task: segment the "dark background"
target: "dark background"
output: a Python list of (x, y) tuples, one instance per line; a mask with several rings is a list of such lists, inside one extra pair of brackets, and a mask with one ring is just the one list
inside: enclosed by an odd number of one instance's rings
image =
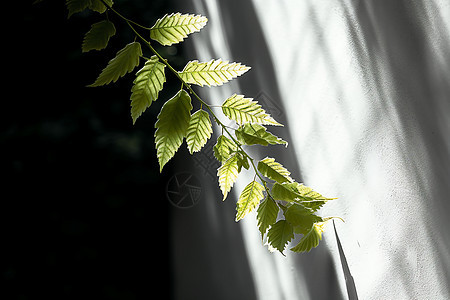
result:
[[(5, 251), (1, 261), (2, 299), (148, 299), (155, 295), (171, 298), (170, 286), (171, 282), (169, 254), (169, 204), (165, 195), (165, 185), (173, 174), (173, 161), (160, 175), (154, 144), (154, 122), (163, 102), (173, 96), (179, 88), (179, 84), (169, 75), (159, 101), (154, 103), (133, 126), (130, 114), (130, 92), (135, 71), (107, 87), (88, 88), (117, 51), (135, 39), (127, 25), (110, 13), (109, 18), (116, 26), (117, 31), (106, 50), (81, 53), (82, 38), (93, 23), (103, 20), (105, 16), (89, 11), (73, 15), (69, 20), (64, 0), (47, 0), (33, 6), (31, 2), (17, 1), (10, 20), (5, 28), (3, 66), (3, 89), (0, 138), (2, 179), (1, 222), (1, 248)], [(136, 1), (115, 0), (115, 7), (128, 17), (149, 27), (160, 17), (174, 10), (170, 1)], [(160, 49), (179, 70), (183, 64), (182, 47)], [(152, 55), (144, 50), (145, 57)]]

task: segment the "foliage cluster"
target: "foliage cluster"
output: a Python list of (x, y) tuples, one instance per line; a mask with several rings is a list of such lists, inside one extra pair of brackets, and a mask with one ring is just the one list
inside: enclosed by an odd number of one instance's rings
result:
[[(94, 23), (84, 37), (82, 44), (82, 52), (105, 49), (110, 39), (117, 33), (112, 18), (126, 23), (135, 35), (135, 40), (126, 45), (111, 59), (95, 81), (89, 86), (93, 87), (107, 85), (132, 72), (137, 68), (131, 91), (131, 117), (134, 124), (137, 120), (153, 102), (158, 100), (159, 93), (163, 90), (167, 71), (173, 73), (181, 83), (181, 89), (163, 105), (156, 121), (155, 141), (158, 159), (161, 173), (166, 163), (170, 160), (185, 141), (190, 154), (200, 151), (214, 133), (211, 118), (222, 129), (214, 148), (214, 155), (221, 164), (217, 172), (219, 185), (225, 201), (243, 167), (253, 170), (255, 174), (252, 181), (248, 183), (240, 194), (236, 207), (236, 222), (242, 219), (256, 209), (257, 224), (263, 241), (266, 238), (269, 249), (283, 252), (287, 244), (298, 234), (302, 236), (297, 245), (290, 249), (295, 252), (307, 252), (318, 245), (322, 237), (325, 223), (332, 218), (319, 217), (316, 212), (332, 198), (327, 198), (291, 178), (289, 170), (270, 156), (256, 162), (245, 150), (247, 146), (258, 145), (283, 145), (287, 146), (287, 142), (268, 131), (266, 126), (284, 126), (275, 120), (255, 101), (242, 95), (234, 94), (224, 100), (220, 108), (226, 117), (235, 122), (235, 127), (226, 126), (218, 118), (211, 105), (202, 100), (193, 89), (191, 85), (204, 86), (219, 86), (247, 72), (251, 68), (240, 63), (226, 61), (221, 59), (213, 59), (207, 62), (191, 61), (186, 64), (183, 70), (177, 71), (155, 49), (151, 43), (156, 41), (163, 46), (168, 46), (182, 42), (189, 35), (202, 29), (208, 21), (206, 17), (198, 15), (175, 13), (166, 15), (156, 21), (152, 27), (146, 27), (125, 17), (114, 8), (113, 0), (66, 0), (69, 17), (86, 9), (98, 12), (104, 17), (101, 21)], [(200, 103), (200, 109), (193, 112), (192, 98)], [(144, 56), (142, 45), (152, 53), (150, 57)]]

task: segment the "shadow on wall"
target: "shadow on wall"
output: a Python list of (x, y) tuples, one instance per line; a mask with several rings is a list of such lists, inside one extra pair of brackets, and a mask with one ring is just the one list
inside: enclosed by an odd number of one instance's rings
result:
[[(379, 138), (385, 131), (386, 139), (390, 144), (387, 151), (390, 157), (387, 161), (395, 164), (380, 167), (390, 171), (390, 176), (398, 172), (406, 186), (379, 186), (391, 190), (391, 194), (385, 192), (395, 203), (383, 220), (382, 211), (378, 213), (381, 222), (394, 225), (389, 229), (393, 231), (385, 237), (397, 236), (401, 239), (385, 241), (390, 247), (383, 246), (387, 268), (385, 274), (401, 283), (401, 290), (411, 298), (417, 297), (417, 293), (424, 293), (430, 285), (435, 293), (449, 294), (450, 246), (450, 236), (441, 230), (449, 226), (448, 217), (450, 206), (448, 199), (450, 175), (450, 27), (444, 15), (450, 11), (449, 6), (442, 1), (340, 1), (340, 9), (343, 13), (352, 49), (360, 69), (360, 75), (370, 113), (367, 129), (359, 128), (359, 134), (365, 129), (365, 143), (352, 149), (354, 160), (347, 163), (346, 174), (359, 173), (358, 177), (374, 184), (381, 181), (371, 175), (368, 165), (370, 139), (374, 134)], [(307, 0), (309, 24), (317, 36), (315, 40), (318, 54), (325, 62), (332, 87), (338, 99), (348, 98), (339, 105), (339, 114), (345, 118), (351, 118), (351, 105), (356, 103), (348, 89), (348, 85), (338, 68), (339, 64), (330, 41), (320, 37), (327, 34), (322, 7)], [(358, 131), (348, 121), (346, 131), (348, 138), (353, 141), (358, 138)], [(369, 200), (388, 212), (386, 199), (377, 199), (373, 197)], [(437, 277), (437, 282), (429, 284), (427, 278), (430, 273)], [(387, 289), (383, 279), (373, 290)], [(336, 159), (331, 152), (320, 159)], [(320, 120), (315, 120), (314, 128), (320, 128)], [(359, 212), (348, 210), (349, 215), (355, 215)], [(372, 145), (382, 150), (380, 145)], [(312, 136), (318, 131), (311, 131)], [(419, 286), (427, 281), (426, 286)]]
[[(408, 171), (410, 179), (415, 181), (422, 194), (422, 210), (417, 221), (418, 227), (403, 228), (404, 236), (416, 236), (418, 231), (424, 231), (434, 249), (426, 249), (431, 252), (434, 259), (433, 266), (442, 281), (435, 283), (449, 294), (450, 271), (450, 236), (440, 231), (449, 226), (448, 217), (450, 210), (450, 202), (448, 202), (450, 175), (450, 28), (442, 13), (446, 11), (448, 16), (449, 6), (439, 7), (439, 1), (358, 1), (357, 5), (343, 6), (347, 13), (348, 26), (363, 70), (367, 86), (371, 86), (377, 100), (378, 111), (385, 115), (384, 119), (392, 122), (392, 128), (397, 128), (397, 146), (400, 150), (402, 160), (401, 165)], [(403, 255), (417, 252), (417, 245), (406, 244), (404, 253), (394, 253), (392, 271), (398, 272), (396, 278), (403, 278), (402, 284), (407, 287), (411, 284), (410, 278), (404, 277), (404, 270), (411, 267)], [(389, 79), (389, 84), (380, 80), (387, 75)], [(355, 27), (360, 28), (360, 32), (356, 32)], [(412, 290), (405, 287), (406, 292)], [(410, 292), (409, 297), (415, 297)]]
[[(187, 50), (197, 48), (197, 53), (189, 56), (201, 59), (198, 55), (203, 54), (207, 59), (220, 57), (227, 60), (241, 62), (252, 67), (257, 70), (217, 89), (230, 93), (239, 93), (249, 97), (253, 97), (266, 107), (273, 107), (270, 113), (277, 112), (276, 120), (282, 123), (287, 124), (284, 106), (277, 82), (272, 59), (257, 15), (251, 1), (234, 1), (194, 1), (193, 8), (184, 3), (185, 11), (206, 15), (209, 19), (209, 23), (200, 34), (185, 42)], [(265, 254), (261, 257), (254, 253), (253, 263), (230, 266), (230, 273), (237, 272), (249, 272), (253, 275), (242, 279), (239, 285), (251, 288), (256, 288), (256, 296), (273, 297), (272, 299), (287, 299), (295, 295), (304, 295), (304, 299), (340, 299), (341, 292), (338, 286), (332, 260), (328, 251), (325, 247), (320, 247), (308, 254), (296, 255), (289, 260), (284, 259), (280, 260), (277, 253), (272, 254), (256, 240), (256, 245)], [(281, 147), (271, 147), (263, 149), (252, 149), (252, 157), (261, 158), (265, 156), (280, 157), (284, 165), (288, 165), (290, 170), (298, 181), (302, 181), (300, 167), (295, 156), (294, 146), (290, 145), (288, 149)], [(233, 233), (234, 236), (240, 236), (243, 227), (235, 223), (233, 217), (226, 218), (220, 217), (221, 223), (219, 227)], [(214, 291), (218, 296), (222, 294), (221, 287), (211, 281), (216, 277), (211, 274), (203, 273), (199, 275), (206, 286), (213, 286), (218, 289)], [(222, 263), (228, 263), (227, 259), (220, 261), (206, 261), (202, 258), (204, 263), (214, 265), (210, 272), (220, 272), (224, 278), (230, 278), (229, 274), (224, 274)], [(270, 131), (281, 136), (287, 140), (291, 140), (289, 128), (274, 128)], [(209, 208), (209, 213), (213, 215), (230, 214), (213, 202)], [(213, 247), (217, 256), (226, 257), (230, 254)], [(227, 207), (231, 208), (234, 215), (234, 199), (227, 199)], [(199, 91), (207, 98), (212, 98), (209, 89)], [(175, 269), (183, 269), (187, 262), (177, 259), (179, 265)], [(261, 295), (261, 290), (273, 291), (273, 294)], [(202, 259), (196, 256), (191, 256), (189, 261)], [(222, 243), (233, 242), (230, 238), (226, 241), (222, 235)], [(257, 226), (248, 226), (250, 230), (257, 231)], [(234, 290), (237, 286), (227, 286), (227, 290)], [(197, 235), (205, 235), (209, 233), (198, 231)], [(186, 289), (176, 294), (186, 295)], [(249, 255), (248, 250), (241, 253), (245, 256)], [(219, 48), (222, 41), (226, 47)], [(263, 274), (262, 270), (266, 270), (271, 273)], [(220, 101), (220, 99), (213, 99), (209, 101)], [(325, 273), (327, 280), (322, 280)], [(233, 245), (239, 249), (241, 245)], [(218, 34), (211, 36), (213, 31)], [(290, 290), (285, 287), (290, 284)], [(190, 236), (183, 236), (188, 240)], [(216, 219), (211, 221), (216, 224)], [(211, 224), (214, 228), (218, 225)], [(181, 239), (177, 243), (183, 243)], [(259, 257), (255, 263), (255, 257)], [(292, 290), (297, 291), (293, 295)], [(261, 289), (262, 284), (266, 286)], [(252, 256), (247, 259), (252, 260)]]
[[(450, 192), (447, 184), (450, 180), (449, 98), (450, 92), (450, 46), (448, 27), (435, 1), (423, 3), (419, 1), (342, 1), (332, 4), (339, 7), (347, 28), (353, 54), (360, 71), (359, 75), (370, 102), (368, 120), (363, 120), (368, 129), (355, 128), (350, 122), (343, 124), (348, 139), (352, 140), (354, 147), (350, 156), (356, 161), (348, 161), (345, 172), (373, 184), (379, 183), (371, 177), (367, 154), (372, 135), (382, 135), (384, 129), (389, 129), (389, 147), (402, 174), (420, 195), (415, 197), (417, 206), (408, 208), (408, 196), (413, 192), (394, 187), (392, 199), (401, 202), (395, 209), (405, 206), (405, 211), (398, 211), (404, 221), (414, 215), (416, 226), (402, 226), (403, 222), (386, 218), (385, 222), (397, 226), (392, 228), (403, 239), (386, 241), (393, 248), (387, 250), (390, 278), (396, 278), (411, 299), (415, 296), (411, 283), (424, 281), (410, 276), (421, 276), (422, 262), (416, 262), (421, 250), (413, 243), (403, 243), (407, 238), (420, 236), (428, 238), (427, 245), (436, 245), (430, 250), (434, 269), (442, 276), (441, 286), (450, 281), (450, 238), (438, 229), (449, 227), (445, 217), (449, 212), (449, 204), (446, 197)], [(214, 241), (225, 247), (209, 244), (207, 249), (215, 254), (203, 256), (194, 251), (180, 258), (175, 257), (174, 271), (192, 268), (194, 262), (212, 266), (201, 270), (190, 281), (202, 281), (203, 286), (212, 287), (211, 294), (221, 295), (222, 291), (243, 288), (254, 289), (248, 296), (257, 298), (263, 290), (273, 291), (274, 299), (290, 298), (289, 291), (308, 299), (336, 299), (346, 292), (339, 286), (337, 277), (343, 272), (335, 269), (332, 258), (326, 247), (320, 247), (308, 254), (291, 256), (281, 261), (275, 254), (251, 253), (242, 238), (247, 225), (237, 226), (233, 221), (234, 205), (228, 198), (226, 208), (209, 199), (207, 213), (215, 217), (208, 220), (210, 227), (199, 227), (197, 231), (178, 235), (174, 244), (195, 247), (190, 241), (214, 234)], [(251, 1), (198, 1), (179, 4), (186, 11), (206, 15), (211, 21), (200, 34), (185, 42), (187, 48), (196, 49), (197, 53), (209, 58), (222, 58), (241, 62), (258, 70), (240, 78), (235, 82), (220, 87), (221, 91), (241, 93), (249, 97), (255, 97), (263, 92), (283, 113), (294, 105), (284, 98), (275, 75), (274, 58), (265, 39), (261, 17)], [(306, 19), (285, 19), (295, 26), (309, 27), (316, 36), (315, 55), (326, 61), (328, 76), (337, 99), (347, 99), (351, 94), (346, 79), (340, 72), (334, 49), (323, 36), (328, 28), (322, 15), (336, 13), (331, 10), (324, 13), (323, 7), (306, 0), (302, 5), (307, 6)], [(302, 176), (296, 155), (296, 146), (293, 142), (288, 149), (272, 147), (260, 153), (254, 152), (255, 157), (268, 155), (282, 158), (284, 165), (289, 165), (294, 177), (301, 182)], [(293, 55), (291, 72), (292, 78), (303, 72), (302, 77), (308, 85), (309, 72), (315, 68), (313, 58), (306, 67), (300, 63), (301, 57)], [(351, 101), (336, 101), (337, 113), (344, 119), (349, 116), (355, 99)], [(217, 284), (218, 279), (216, 272), (222, 272), (220, 277), (227, 278), (244, 273), (239, 282), (232, 280), (226, 285)], [(280, 131), (279, 135), (291, 141), (296, 132), (285, 133), (293, 129), (288, 126)], [(186, 291), (178, 284), (179, 294), (195, 298), (196, 290)], [(331, 167), (336, 156), (326, 154), (321, 158)], [(301, 34), (295, 41), (300, 48), (307, 30), (301, 28)], [(290, 7), (280, 2), (278, 13), (288, 14)], [(316, 117), (311, 128), (318, 128), (320, 114), (312, 110)], [(204, 217), (201, 212), (189, 211), (192, 219)], [(188, 218), (174, 226), (174, 232), (189, 222)], [(276, 118), (282, 123), (288, 124), (287, 113)], [(386, 205), (386, 200), (369, 199), (377, 205)], [(361, 136), (362, 130), (367, 144), (355, 143)], [(202, 89), (203, 95), (212, 95), (215, 90)], [(305, 134), (306, 141), (318, 132), (312, 131)], [(381, 290), (385, 282), (381, 281), (373, 290)], [(356, 289), (363, 278), (355, 277)], [(420, 210), (409, 217), (408, 212), (416, 208)], [(348, 215), (359, 213), (348, 208)], [(208, 189), (218, 189), (213, 183)], [(240, 256), (247, 257), (236, 264)], [(234, 251), (230, 254), (230, 242)], [(305, 69), (296, 69), (297, 64)], [(330, 153), (335, 149), (324, 149)]]

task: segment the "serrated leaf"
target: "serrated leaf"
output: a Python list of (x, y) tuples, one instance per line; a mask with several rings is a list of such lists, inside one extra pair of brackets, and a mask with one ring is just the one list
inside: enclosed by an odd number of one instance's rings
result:
[(159, 61), (156, 55), (147, 60), (143, 68), (136, 73), (136, 78), (133, 83), (131, 98), (131, 114), (134, 124), (139, 116), (152, 104), (152, 102), (157, 100), (160, 91), (161, 91), (166, 80), (164, 72), (165, 68), (165, 65)]
[(206, 24), (208, 20), (206, 17), (198, 15), (188, 14), (175, 13), (175, 14), (166, 15), (162, 18), (157, 20), (153, 27), (150, 30), (150, 38), (157, 41), (162, 45), (166, 46), (178, 43), (183, 41), (189, 34), (200, 31)]
[(324, 226), (326, 222), (320, 222), (313, 224), (313, 225), (308, 233), (302, 237), (302, 238), (296, 246), (290, 249), (291, 251), (300, 253), (301, 252), (308, 252), (313, 248), (318, 247), (319, 243), (322, 238), (322, 234), (324, 231)]
[(271, 194), (274, 199), (278, 200), (291, 202), (297, 199), (299, 199), (300, 195), (297, 188), (298, 184), (298, 183), (294, 182), (290, 183), (289, 182), (287, 183), (275, 183), (272, 187)]
[(246, 186), (240, 195), (237, 203), (236, 209), (237, 211), (235, 220), (236, 222), (242, 219), (256, 207), (264, 197), (263, 192), (265, 187), (256, 181), (252, 181)]
[(232, 155), (228, 160), (223, 163), (221, 167), (219, 167), (218, 172), (219, 181), (219, 185), (223, 195), (223, 200), (224, 202), (226, 198), (228, 193), (231, 189), (235, 182), (239, 173), (238, 168), (238, 159), (236, 155)]
[[(91, 0), (89, 5), (88, 8), (92, 10), (100, 13), (104, 13), (107, 9), (107, 7), (99, 0)], [(113, 1), (111, 0), (104, 0), (106, 4), (110, 6), (110, 8), (113, 4)]]
[(93, 87), (108, 84), (111, 82), (116, 82), (119, 78), (132, 71), (139, 63), (139, 58), (142, 54), (141, 45), (137, 42), (132, 42), (124, 47), (123, 49), (119, 50), (114, 58), (110, 60), (107, 66), (103, 70), (99, 76), (93, 84), (89, 85), (89, 87)]
[(276, 219), (278, 214), (279, 208), (277, 204), (269, 197), (268, 197), (263, 201), (261, 202), (257, 210), (257, 219), (258, 223), (257, 224), (262, 236), (263, 239), (263, 237), (269, 227), (276, 222)]
[(338, 198), (328, 198), (323, 196), (319, 193), (313, 190), (313, 189), (302, 184), (298, 184), (297, 189), (300, 195), (299, 200), (304, 206), (309, 208), (314, 212), (321, 208), (327, 201), (336, 199)]
[(92, 25), (90, 30), (86, 34), (83, 41), (82, 46), (82, 52), (87, 52), (91, 50), (100, 50), (105, 49), (107, 45), (110, 38), (115, 35), (116, 31), (114, 24), (108, 20), (104, 20), (99, 22)]
[(293, 201), (301, 203), (304, 206), (308, 208), (313, 212), (316, 211), (328, 201), (337, 198), (329, 198), (325, 197), (318, 193), (314, 191), (310, 188), (302, 184), (295, 182), (289, 183), (275, 183), (272, 188), (271, 193), (275, 200), (279, 200), (291, 202)]
[(214, 149), (214, 154), (215, 158), (221, 162), (223, 162), (230, 158), (232, 154), (233, 153), (237, 151), (237, 147), (235, 143), (223, 135), (220, 135), (218, 138), (216, 143), (213, 149)]
[[(70, 18), (72, 14), (80, 12), (88, 8), (92, 10), (100, 13), (104, 13), (106, 11), (107, 7), (99, 0), (66, 0), (66, 5), (69, 11), (68, 18)], [(105, 1), (110, 7), (114, 4), (112, 0), (105, 0)]]
[(264, 125), (268, 125), (283, 126), (283, 125), (274, 120), (270, 115), (266, 113), (264, 109), (261, 108), (257, 101), (252, 101), (252, 98), (246, 98), (242, 95), (238, 95), (234, 94), (223, 102), (222, 106), (222, 110), (225, 115), (232, 120), (236, 121), (237, 124), (241, 125), (245, 123), (256, 123)]
[(170, 160), (181, 145), (188, 129), (190, 118), (190, 111), (192, 110), (191, 99), (188, 93), (181, 89), (175, 96), (167, 101), (163, 106), (157, 118), (155, 137), (156, 148), (161, 172), (165, 164)]
[(309, 209), (300, 204), (295, 203), (288, 207), (284, 213), (285, 218), (294, 228), (295, 233), (303, 234), (307, 234), (311, 228), (313, 224), (318, 222), (322, 222), (323, 220), (322, 218), (313, 214), (312, 210)]
[(228, 63), (228, 61), (222, 61), (221, 59), (215, 60), (214, 59), (208, 62), (199, 62), (196, 60), (188, 62), (183, 71), (179, 72), (179, 76), (187, 83), (194, 84), (202, 86), (204, 85), (211, 86), (219, 86), (227, 82), (232, 79), (237, 77), (248, 71), (251, 68), (246, 66), (239, 63)]
[(213, 131), (212, 126), (209, 115), (206, 111), (200, 109), (196, 113), (192, 114), (187, 132), (186, 140), (188, 149), (190, 153), (197, 152), (201, 150), (201, 149), (206, 143), (210, 137)]
[(270, 179), (274, 180), (279, 183), (288, 182), (293, 182), (293, 179), (289, 176), (290, 172), (279, 163), (274, 160), (276, 159), (267, 157), (260, 161), (259, 162), (257, 167), (261, 174)]
[(290, 223), (285, 220), (280, 220), (272, 225), (267, 234), (268, 238), (268, 242), (271, 246), (275, 248), (283, 254), (286, 244), (294, 237), (293, 228)]
[(276, 144), (283, 144), (287, 145), (287, 142), (269, 132), (267, 132), (265, 127), (261, 125), (257, 124), (246, 123), (238, 128), (235, 132), (236, 136), (241, 143), (247, 145), (252, 145), (259, 144), (265, 146), (269, 144), (275, 145)]

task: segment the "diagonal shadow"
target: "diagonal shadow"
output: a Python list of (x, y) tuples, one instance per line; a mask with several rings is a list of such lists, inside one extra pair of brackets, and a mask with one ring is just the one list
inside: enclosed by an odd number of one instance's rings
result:
[[(219, 2), (224, 24), (224, 32), (230, 44), (230, 51), (233, 59), (258, 68), (258, 73), (239, 78), (241, 92), (250, 97), (263, 93), (270, 96), (270, 98), (281, 112), (286, 111), (277, 81), (273, 58), (268, 45), (259, 19), (252, 1), (231, 0)], [(302, 291), (312, 299), (339, 299), (341, 293), (331, 256), (326, 247), (319, 247), (309, 254), (297, 255), (293, 257), (294, 265), (293, 272), (297, 274), (293, 277), (304, 279), (307, 291)], [(261, 155), (269, 155), (281, 159), (284, 165), (288, 165), (291, 172), (298, 181), (302, 181), (301, 167), (296, 156), (295, 145), (289, 145), (288, 149), (281, 147), (271, 147), (264, 149)], [(290, 131), (286, 128), (270, 128), (273, 133), (292, 141), (293, 129)], [(285, 112), (277, 117), (277, 121), (288, 125)], [(246, 20), (244, 27), (240, 20)], [(277, 283), (280, 288), (284, 283)]]
[(349, 299), (350, 300), (358, 300), (357, 292), (354, 280), (349, 268), (346, 257), (339, 238), (336, 228), (334, 220), (333, 221), (333, 225), (335, 233), (338, 249), (339, 254), (342, 266), (344, 276), (346, 284), (347, 292)]

